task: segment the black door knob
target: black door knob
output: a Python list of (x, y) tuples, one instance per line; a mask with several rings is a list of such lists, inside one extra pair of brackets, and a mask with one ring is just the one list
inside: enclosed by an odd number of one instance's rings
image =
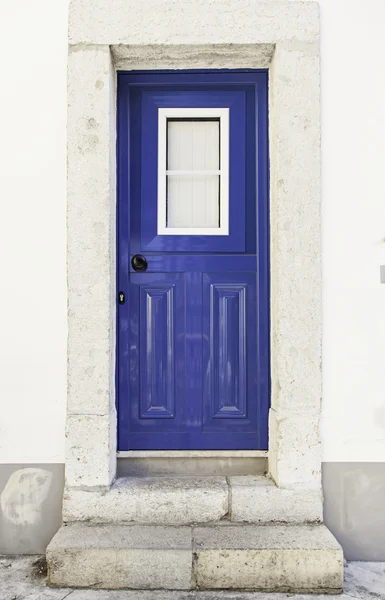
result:
[(143, 255), (137, 254), (138, 255), (134, 255), (131, 261), (132, 266), (135, 271), (145, 271), (147, 268), (148, 264), (146, 259)]

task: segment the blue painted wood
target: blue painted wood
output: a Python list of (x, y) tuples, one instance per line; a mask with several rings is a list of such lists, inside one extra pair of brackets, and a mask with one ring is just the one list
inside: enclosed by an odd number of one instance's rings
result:
[[(238, 271), (240, 254), (195, 254), (189, 255), (184, 253), (178, 254), (164, 254), (146, 253), (148, 265), (146, 272), (162, 273), (163, 272), (187, 272), (195, 270), (200, 272), (221, 271)], [(256, 271), (258, 262), (256, 254), (250, 255), (242, 254), (242, 264), (244, 271)], [(128, 269), (133, 273), (135, 272), (130, 263)]]
[(168, 420), (161, 425), (163, 431), (174, 431), (185, 425), (184, 407), (175, 405), (185, 397), (185, 313), (186, 307), (185, 274), (159, 273), (153, 274), (147, 273), (133, 273), (130, 278), (130, 369), (129, 373), (130, 383), (130, 431), (135, 432), (148, 432), (152, 434), (159, 429), (159, 420)]
[[(256, 402), (248, 408), (248, 396), (255, 390), (256, 382), (255, 360), (256, 356), (256, 273), (229, 273), (204, 273), (203, 278), (203, 359), (204, 385), (203, 395), (204, 417), (204, 428), (234, 429), (247, 431), (256, 430)], [(242, 419), (242, 422), (230, 423), (232, 419)], [(222, 423), (215, 420), (222, 419), (227, 421)]]
[[(127, 301), (118, 307), (117, 397), (118, 401), (118, 449), (266, 449), (269, 395), (269, 268), (267, 118), (267, 73), (251, 71), (193, 71), (189, 72), (147, 72), (121, 73), (118, 77), (118, 290), (126, 291)], [(156, 229), (157, 111), (158, 106), (230, 107), (230, 236), (159, 236)], [(132, 254), (145, 254), (149, 266), (145, 273), (135, 273), (130, 263)]]
[(257, 376), (255, 367), (257, 342), (256, 337), (256, 320), (257, 316), (256, 305), (256, 273), (212, 273), (204, 275), (203, 296), (203, 361), (205, 377), (204, 381), (203, 402), (204, 410), (203, 427), (204, 431), (222, 431), (226, 434), (230, 430), (233, 434), (243, 432), (247, 433), (258, 430), (257, 415), (258, 415), (256, 398)]
[[(137, 210), (142, 212), (140, 247), (145, 254), (152, 251), (169, 252), (245, 252), (245, 191), (246, 183), (245, 176), (246, 154), (246, 91), (238, 86), (236, 90), (228, 91), (216, 90), (213, 86), (200, 90), (171, 91), (167, 88), (156, 88), (152, 91), (141, 92), (142, 100), (142, 166), (141, 196), (138, 200)], [(229, 156), (229, 236), (173, 236), (157, 235), (157, 158), (158, 138), (157, 134), (158, 116), (158, 109), (167, 107), (230, 108), (229, 136), (231, 140)]]
[[(169, 278), (166, 285), (153, 284), (149, 285), (140, 284), (139, 324), (140, 332), (139, 338), (140, 356), (140, 418), (174, 418), (176, 413), (175, 400), (175, 376), (174, 367), (176, 359), (175, 348), (175, 338), (179, 332), (175, 332), (176, 310), (184, 311), (184, 303), (179, 307), (175, 307), (175, 289)], [(133, 284), (131, 289), (135, 290)]]

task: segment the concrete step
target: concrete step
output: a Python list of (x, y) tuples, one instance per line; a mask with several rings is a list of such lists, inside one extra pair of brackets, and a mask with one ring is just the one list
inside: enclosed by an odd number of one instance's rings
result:
[(296, 523), (311, 522), (319, 522), (322, 518), (322, 501), (321, 490), (294, 490), (277, 488), (271, 480), (265, 477), (249, 476), (236, 476), (227, 478), (218, 476), (172, 476), (152, 477), (130, 477), (118, 479), (107, 493), (102, 491), (67, 490), (64, 497), (63, 512), (63, 522), (84, 521), (99, 523), (128, 523), (170, 525), (183, 525), (214, 522), (223, 519), (239, 522), (261, 523), (276, 522)]
[(339, 593), (343, 586), (343, 556), (341, 547), (324, 525), (259, 525), (218, 523), (213, 525), (193, 527), (187, 526), (95, 525), (75, 523), (61, 528), (47, 548), (48, 578), (50, 585), (64, 587), (91, 587), (95, 589), (157, 589), (180, 590), (198, 589), (202, 590), (219, 589), (322, 593)]

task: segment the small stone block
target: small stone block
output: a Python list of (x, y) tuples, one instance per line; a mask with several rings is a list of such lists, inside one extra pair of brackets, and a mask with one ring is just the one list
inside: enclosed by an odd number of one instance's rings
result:
[(201, 523), (219, 520), (225, 516), (228, 511), (228, 489), (225, 477), (178, 477), (131, 477), (118, 479), (108, 493), (87, 492), (78, 490), (68, 490), (64, 498), (63, 515), (65, 521), (89, 521), (97, 523), (133, 523), (159, 525), (184, 525), (192, 523)]
[(191, 543), (191, 530), (187, 527), (171, 527), (127, 525), (98, 525), (72, 524), (61, 528), (51, 542), (47, 549), (48, 581), (51, 586), (60, 587), (91, 587), (95, 589), (119, 589), (123, 588), (144, 589), (190, 589), (192, 556)]
[(297, 593), (307, 592), (314, 593), (339, 593), (343, 586), (343, 555), (341, 547), (324, 525), (275, 525), (271, 526), (235, 525), (225, 525), (221, 527), (199, 527), (194, 529), (193, 540), (193, 550), (195, 558), (195, 575), (198, 589), (243, 589)]
[(263, 523), (275, 522), (288, 523), (309, 523), (322, 521), (322, 493), (320, 489), (286, 489), (277, 487), (273, 481), (264, 477), (250, 476), (235, 476), (229, 478), (232, 502), (231, 509), (231, 521), (236, 522)]

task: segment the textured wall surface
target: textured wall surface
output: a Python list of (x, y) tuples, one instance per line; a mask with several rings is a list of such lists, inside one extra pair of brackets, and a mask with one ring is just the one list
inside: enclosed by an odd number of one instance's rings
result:
[(323, 463), (324, 513), (325, 522), (343, 547), (345, 556), (348, 560), (385, 561), (385, 463), (347, 463)]
[(270, 419), (270, 440), (276, 440), (269, 447), (273, 477), (286, 487), (297, 486), (307, 488), (320, 487), (321, 453), (319, 431), (319, 421), (321, 405), (321, 279), (320, 212), (319, 51), (318, 41), (306, 44), (297, 42), (277, 44), (270, 71), (270, 94), (269, 99), (271, 115), (270, 134), (270, 231), (271, 249), (270, 253), (271, 271), (271, 375), (272, 391)]
[(115, 95), (115, 79), (109, 48), (105, 46), (91, 47), (71, 47), (68, 60), (68, 116), (67, 139), (68, 181), (68, 259), (68, 395), (66, 437), (66, 484), (71, 487), (107, 487), (115, 476), (116, 450), (115, 369), (115, 182), (115, 142), (116, 138)]
[(64, 465), (60, 464), (2, 464), (0, 468), (0, 554), (29, 554), (44, 553), (47, 546), (53, 536), (61, 525), (62, 515), (61, 516), (64, 479)]
[(319, 31), (318, 16), (318, 4), (314, 2), (289, 2), (269, 0), (256, 2), (252, 0), (213, 0), (208, 3), (204, 0), (179, 0), (175, 2), (171, 0), (113, 0), (109, 1), (81, 0), (71, 0), (69, 19), (69, 44), (124, 44), (159, 45), (190, 44), (194, 45), (240, 43), (240, 44), (273, 43), (277, 40), (289, 40), (308, 41), (316, 39)]

